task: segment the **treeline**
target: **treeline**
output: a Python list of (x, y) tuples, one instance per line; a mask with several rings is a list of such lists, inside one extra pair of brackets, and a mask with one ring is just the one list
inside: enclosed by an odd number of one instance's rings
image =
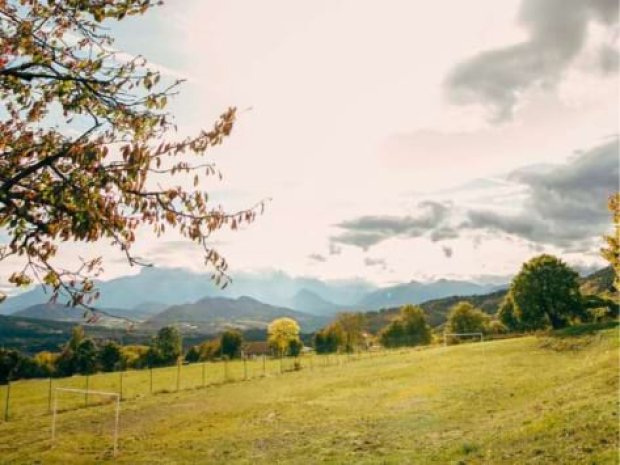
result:
[(5, 383), (15, 379), (45, 377), (60, 377), (71, 376), (75, 374), (92, 374), (100, 371), (109, 372), (131, 368), (135, 369), (168, 365), (176, 362), (182, 352), (182, 341), (180, 333), (173, 327), (162, 328), (152, 339), (150, 345), (127, 345), (123, 346), (112, 340), (99, 342), (85, 335), (84, 330), (80, 325), (73, 329), (71, 337), (58, 353), (46, 351), (38, 353), (31, 357), (16, 350), (0, 349), (0, 383)]
[[(341, 351), (348, 352), (365, 349), (376, 343), (388, 348), (431, 344), (435, 340), (442, 340), (444, 335), (455, 334), (479, 333), (485, 335), (494, 335), (525, 332), (548, 329), (558, 329), (571, 325), (618, 318), (619, 310), (617, 299), (581, 294), (578, 274), (557, 257), (544, 254), (525, 263), (513, 280), (508, 293), (493, 316), (466, 301), (458, 302), (449, 309), (445, 323), (433, 331), (428, 322), (428, 316), (420, 306), (406, 305), (400, 309), (399, 315), (386, 325), (374, 336), (369, 332), (363, 314), (345, 313), (338, 316), (335, 321), (315, 334), (314, 345), (318, 353), (327, 353)], [(457, 337), (447, 337), (448, 342), (457, 342)]]
[[(181, 333), (174, 327), (162, 327), (151, 340), (149, 345), (121, 345), (114, 340), (100, 341), (87, 337), (82, 326), (73, 328), (71, 337), (63, 346), (60, 352), (40, 352), (31, 357), (16, 350), (0, 349), (0, 385), (12, 380), (45, 377), (64, 377), (79, 374), (84, 375), (130, 369), (152, 368), (177, 364), (183, 361), (192, 362), (239, 358), (248, 354), (247, 350), (252, 343), (245, 343), (242, 333), (235, 330), (226, 330), (217, 337), (191, 347), (184, 353)], [(273, 321), (268, 328), (268, 339), (264, 342), (260, 354), (282, 357), (299, 355), (303, 347), (298, 323), (289, 318), (282, 318)]]
[[(334, 321), (314, 335), (313, 346), (317, 353), (350, 352), (371, 349), (375, 344), (390, 348), (431, 344), (449, 334), (478, 333), (493, 335), (524, 332), (550, 328), (557, 329), (570, 325), (618, 317), (618, 305), (615, 300), (597, 296), (581, 295), (577, 273), (556, 257), (543, 255), (526, 262), (512, 282), (508, 293), (493, 316), (467, 302), (459, 302), (450, 308), (445, 324), (432, 330), (427, 315), (420, 306), (404, 305), (396, 317), (375, 334), (369, 332), (364, 314), (358, 313), (340, 313)], [(175, 327), (164, 327), (153, 337), (148, 345), (121, 345), (114, 341), (97, 342), (85, 335), (81, 327), (74, 328), (71, 337), (59, 353), (41, 352), (31, 357), (14, 350), (0, 350), (0, 383), (22, 378), (61, 376), (172, 365), (181, 361), (194, 362), (236, 358), (253, 354), (281, 357), (299, 355), (304, 348), (298, 323), (289, 318), (280, 318), (269, 324), (267, 341), (246, 343), (241, 333), (234, 330), (225, 331), (217, 337), (193, 346), (184, 354), (181, 335)], [(450, 337), (448, 342), (456, 342), (458, 338)]]

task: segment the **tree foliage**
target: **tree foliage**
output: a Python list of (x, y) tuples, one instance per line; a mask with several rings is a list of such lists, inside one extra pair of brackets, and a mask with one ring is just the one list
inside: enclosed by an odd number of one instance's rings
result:
[(242, 334), (238, 331), (232, 330), (227, 330), (222, 333), (220, 337), (219, 348), (220, 346), (220, 355), (226, 357), (230, 359), (239, 357), (243, 343), (243, 338)]
[(102, 370), (108, 372), (114, 371), (123, 367), (124, 365), (124, 358), (121, 346), (117, 343), (113, 341), (109, 341), (102, 346), (99, 351), (99, 362)]
[(606, 247), (601, 248), (601, 254), (611, 265), (614, 271), (614, 287), (616, 291), (620, 291), (620, 191), (609, 197), (608, 202), (608, 207), (612, 215), (613, 229), (613, 234), (604, 236)]
[(321, 354), (328, 353), (335, 353), (344, 343), (345, 338), (341, 327), (336, 324), (331, 324), (317, 332), (314, 336), (313, 341), (316, 352)]
[(291, 345), (291, 343), (300, 342), (300, 328), (297, 322), (290, 318), (280, 318), (271, 322), (268, 327), (268, 344), (281, 356), (287, 354)]
[(460, 334), (467, 333), (484, 333), (486, 329), (486, 325), (489, 319), (488, 315), (468, 302), (463, 301), (454, 305), (450, 310), (447, 319), (445, 330), (446, 333)]
[(502, 324), (510, 331), (518, 331), (522, 329), (522, 325), (516, 313), (515, 307), (511, 295), (508, 293), (498, 308), (497, 317)]
[[(109, 33), (109, 23), (142, 14), (161, 2), (157, 0), (66, 0), (62, 1), (0, 0), (0, 183), (0, 226), (9, 236), (9, 242), (0, 251), (0, 260), (14, 255), (23, 258), (26, 265), (11, 276), (10, 281), (19, 287), (37, 280), (51, 287), (53, 299), (62, 294), (71, 304), (87, 306), (98, 295), (92, 279), (102, 267), (98, 257), (86, 259), (78, 269), (62, 269), (54, 259), (63, 241), (92, 242), (106, 239), (122, 250), (130, 264), (146, 264), (131, 250), (139, 226), (151, 228), (157, 236), (171, 229), (202, 247), (206, 264), (214, 267), (213, 279), (226, 284), (226, 260), (207, 244), (211, 233), (226, 226), (236, 230), (240, 224), (253, 221), (260, 205), (248, 210), (229, 212), (211, 204), (208, 194), (200, 187), (206, 176), (222, 176), (212, 162), (203, 159), (207, 150), (222, 143), (232, 130), (236, 115), (234, 107), (225, 111), (210, 130), (204, 130), (192, 137), (171, 139), (170, 135), (176, 128), (170, 113), (166, 111), (168, 99), (176, 93), (180, 82), (167, 79), (150, 67), (142, 57), (129, 57), (113, 48), (114, 40)], [(193, 173), (194, 188), (184, 187)]]
[(199, 346), (192, 346), (187, 352), (185, 355), (185, 361), (189, 363), (194, 363), (200, 361), (200, 350)]
[(160, 329), (157, 334), (153, 339), (149, 351), (149, 358), (150, 366), (167, 365), (177, 363), (182, 353), (182, 338), (180, 333), (176, 327), (168, 326)]
[(98, 349), (94, 341), (85, 335), (84, 329), (80, 326), (76, 326), (72, 331), (72, 336), (65, 345), (56, 363), (58, 375), (70, 376), (74, 374), (91, 374), (96, 372), (99, 367), (99, 362)]
[(518, 318), (525, 329), (538, 329), (550, 326), (555, 329), (564, 327), (574, 318), (583, 317), (584, 313), (578, 280), (578, 274), (569, 267), (562, 261), (554, 256), (543, 254), (524, 263), (518, 275), (513, 279), (510, 290), (510, 295)]
[(340, 348), (347, 352), (352, 352), (363, 346), (365, 342), (364, 335), (365, 322), (365, 317), (362, 313), (348, 312), (344, 312), (338, 314), (334, 324), (340, 328), (342, 335), (342, 345)]
[(401, 308), (399, 316), (385, 327), (380, 333), (380, 340), (382, 345), (387, 347), (414, 346), (428, 344), (431, 342), (431, 330), (424, 311), (420, 306), (406, 305)]

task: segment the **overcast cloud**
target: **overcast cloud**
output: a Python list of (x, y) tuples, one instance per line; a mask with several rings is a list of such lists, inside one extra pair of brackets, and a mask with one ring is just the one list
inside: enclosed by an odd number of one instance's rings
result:
[(543, 174), (538, 174), (532, 171), (520, 170), (509, 176), (529, 188), (523, 211), (516, 215), (506, 215), (488, 210), (473, 210), (468, 212), (467, 227), (499, 231), (518, 236), (537, 243), (551, 244), (570, 249), (580, 246), (582, 242), (595, 238), (603, 233), (609, 225), (610, 217), (606, 205), (607, 198), (619, 188), (618, 138), (578, 155), (569, 163)]
[[(522, 187), (514, 190), (513, 199), (507, 196), (504, 203), (522, 204), (517, 212), (510, 213), (500, 204), (484, 209), (434, 201), (421, 202), (417, 207), (422, 211), (416, 216), (364, 216), (337, 224), (345, 232), (331, 239), (334, 241), (367, 249), (389, 239), (395, 238), (428, 236), (433, 243), (460, 238), (464, 232), (473, 230), (486, 233), (503, 233), (530, 241), (535, 248), (546, 244), (559, 247), (569, 251), (585, 250), (607, 230), (610, 220), (606, 204), (607, 198), (619, 188), (618, 139), (614, 139), (578, 154), (564, 164), (559, 165), (523, 167), (510, 173), (506, 179)], [(448, 246), (442, 246), (442, 250), (447, 259), (453, 255), (453, 249)], [(490, 194), (482, 192), (483, 197)]]
[(346, 232), (339, 235), (332, 237), (332, 241), (344, 244), (353, 245), (366, 249), (383, 241), (395, 237), (419, 237), (440, 227), (449, 216), (450, 206), (434, 201), (425, 201), (418, 204), (419, 213), (414, 216), (395, 216), (373, 215), (363, 216), (355, 219), (342, 222), (335, 225)]
[[(455, 103), (483, 103), (491, 108), (494, 120), (503, 121), (511, 119), (515, 106), (523, 92), (533, 86), (548, 88), (555, 85), (571, 62), (584, 46), (590, 22), (594, 22), (608, 26), (617, 25), (618, 0), (523, 0), (519, 14), (519, 21), (528, 34), (528, 40), (510, 46), (481, 52), (455, 67), (448, 77), (446, 83), (449, 96)], [(609, 44), (602, 44), (598, 64), (606, 72), (617, 71), (618, 51)], [(615, 33), (610, 40), (616, 41)]]

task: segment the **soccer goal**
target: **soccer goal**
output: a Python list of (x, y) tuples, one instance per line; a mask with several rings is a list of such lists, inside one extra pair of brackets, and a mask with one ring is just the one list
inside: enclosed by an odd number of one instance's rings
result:
[(120, 394), (115, 392), (109, 392), (95, 391), (86, 389), (64, 388), (57, 387), (54, 392), (51, 432), (51, 443), (53, 448), (57, 434), (57, 420), (58, 412), (59, 394), (77, 394), (87, 396), (98, 396), (111, 398), (115, 405), (114, 427), (113, 436), (113, 457), (117, 457), (118, 447), (119, 421), (120, 417)]
[(474, 332), (472, 333), (444, 333), (444, 346), (448, 346), (448, 338), (451, 337), (457, 338), (455, 337), (480, 338), (480, 342), (484, 342), (484, 337), (483, 333), (478, 332)]

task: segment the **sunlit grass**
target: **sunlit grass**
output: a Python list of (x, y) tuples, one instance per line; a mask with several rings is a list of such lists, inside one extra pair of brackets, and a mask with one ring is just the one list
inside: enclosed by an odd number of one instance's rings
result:
[[(241, 382), (245, 375), (242, 361), (228, 364), (228, 377), (240, 381), (226, 383), (223, 364), (206, 364), (207, 388), (202, 389), (202, 365), (182, 366), (180, 392), (176, 392), (176, 366), (155, 372), (154, 391), (165, 391), (150, 396), (149, 371), (124, 373), (124, 400), (122, 404), (119, 463), (135, 464), (210, 463), (268, 464), (279, 463), (377, 464), (480, 463), (618, 464), (618, 334), (614, 328), (570, 338), (530, 337), (485, 343), (393, 352), (372, 358), (367, 354), (356, 360), (331, 357), (329, 366), (324, 366), (327, 358), (301, 358), (302, 370), (280, 373), (279, 360), (267, 361), (263, 378), (261, 359), (247, 364), (249, 382)], [(58, 416), (58, 439), (54, 448), (50, 447), (50, 417), (47, 413), (46, 381), (30, 381), (14, 386), (16, 394), (14, 415), (8, 423), (0, 424), (0, 463), (78, 463), (111, 462), (113, 410), (111, 404), (65, 411)], [(91, 377), (91, 389), (118, 390), (119, 373)], [(81, 385), (85, 379), (77, 377), (62, 382)], [(75, 407), (83, 406), (84, 398), (77, 395)]]

